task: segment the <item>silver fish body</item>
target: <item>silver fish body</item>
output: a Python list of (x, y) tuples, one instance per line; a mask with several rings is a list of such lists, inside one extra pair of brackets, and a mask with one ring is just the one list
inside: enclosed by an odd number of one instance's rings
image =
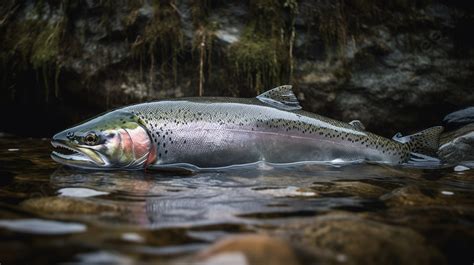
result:
[(289, 86), (284, 86), (269, 91), (254, 99), (224, 98), (188, 98), (145, 103), (129, 106), (116, 111), (134, 116), (148, 133), (150, 146), (147, 162), (141, 163), (142, 167), (164, 168), (175, 165), (191, 165), (201, 168), (214, 168), (265, 161), (272, 163), (289, 163), (305, 161), (372, 161), (381, 163), (398, 164), (406, 162), (420, 138), (426, 140), (424, 132), (420, 137), (413, 137), (416, 141), (409, 139), (405, 143), (382, 137), (366, 131), (358, 123), (350, 124), (334, 120), (315, 114), (301, 110)]
[(409, 155), (409, 148), (404, 144), (357, 129), (348, 124), (300, 110), (292, 111), (279, 109), (263, 104), (256, 100), (247, 100), (227, 98), (204, 98), (175, 100), (148, 103), (132, 106), (125, 109), (136, 115), (143, 121), (156, 148), (157, 160), (152, 164), (159, 165), (186, 163), (201, 167), (218, 167), (262, 161), (274, 163), (288, 163), (302, 161), (331, 161), (338, 159), (345, 161), (365, 160), (397, 164), (406, 160)]

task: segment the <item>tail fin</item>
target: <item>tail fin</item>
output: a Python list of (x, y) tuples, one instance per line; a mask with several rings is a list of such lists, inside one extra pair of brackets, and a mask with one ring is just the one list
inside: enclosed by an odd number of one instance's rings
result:
[(402, 137), (399, 134), (395, 135), (393, 139), (399, 142), (407, 144), (412, 153), (431, 156), (435, 156), (439, 146), (439, 142), (440, 136), (444, 129), (442, 126), (435, 126), (414, 134), (412, 135)]

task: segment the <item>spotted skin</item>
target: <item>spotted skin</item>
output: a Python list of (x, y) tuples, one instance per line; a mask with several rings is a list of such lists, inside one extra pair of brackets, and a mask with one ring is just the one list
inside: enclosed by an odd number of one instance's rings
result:
[(411, 146), (376, 135), (351, 125), (301, 110), (290, 111), (278, 109), (254, 99), (214, 98), (194, 98), (146, 103), (128, 107), (123, 109), (137, 116), (148, 130), (156, 152), (156, 159), (152, 164), (156, 166), (178, 163), (186, 163), (201, 167), (219, 167), (263, 161), (278, 163), (288, 163), (302, 161), (331, 161), (335, 159), (346, 161), (366, 160), (394, 164), (398, 164), (408, 161)]
[[(225, 98), (187, 98), (138, 104), (126, 107), (110, 112), (55, 135), (52, 140), (53, 146), (60, 146), (77, 152), (71, 155), (53, 152), (52, 157), (58, 162), (79, 167), (109, 169), (132, 169), (155, 168), (161, 169), (186, 165), (202, 168), (217, 168), (263, 161), (274, 163), (289, 163), (307, 161), (342, 161), (346, 162), (359, 161), (369, 161), (392, 164), (399, 164), (407, 162), (414, 151), (424, 154), (434, 153), (438, 145), (438, 138), (442, 127), (434, 127), (413, 135), (402, 137), (397, 135), (394, 140), (385, 138), (366, 131), (360, 122), (345, 123), (307, 112), (302, 110), (290, 86), (282, 86), (266, 92), (253, 99)], [(99, 141), (89, 144), (81, 140), (92, 134)], [(79, 140), (71, 138), (67, 135), (77, 135)]]

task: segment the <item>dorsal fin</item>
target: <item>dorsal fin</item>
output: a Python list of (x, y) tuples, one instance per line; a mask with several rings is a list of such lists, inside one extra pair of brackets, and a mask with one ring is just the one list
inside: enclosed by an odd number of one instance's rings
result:
[(272, 89), (259, 95), (259, 96), (255, 97), (262, 102), (277, 108), (285, 110), (297, 110), (302, 108), (299, 103), (298, 100), (292, 90), (292, 85), (284, 85)]
[(361, 130), (365, 130), (365, 127), (363, 123), (359, 120), (354, 120), (348, 123), (350, 124), (350, 125), (356, 129)]

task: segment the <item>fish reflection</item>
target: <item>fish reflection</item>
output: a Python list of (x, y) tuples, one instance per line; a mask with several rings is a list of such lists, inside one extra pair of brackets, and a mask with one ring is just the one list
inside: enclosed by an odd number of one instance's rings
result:
[[(105, 171), (82, 171), (60, 168), (51, 177), (51, 184), (58, 190), (77, 188), (95, 191), (104, 195), (79, 198), (78, 199), (98, 204), (114, 204), (118, 212), (88, 216), (99, 223), (137, 225), (143, 227), (166, 227), (200, 225), (223, 223), (253, 223), (262, 221), (261, 217), (272, 216), (272, 218), (298, 216), (310, 213), (316, 214), (334, 207), (345, 206), (360, 206), (363, 200), (352, 198), (323, 198), (310, 190), (311, 185), (316, 181), (333, 180), (344, 174), (347, 178), (356, 172), (365, 172), (357, 167), (352, 171), (347, 172), (348, 167), (344, 167), (344, 173), (338, 167), (323, 167), (319, 165), (306, 165), (301, 167), (253, 170), (240, 169), (238, 171), (202, 173), (191, 176), (180, 176), (132, 171), (117, 172)], [(314, 166), (321, 167), (316, 171)]]

